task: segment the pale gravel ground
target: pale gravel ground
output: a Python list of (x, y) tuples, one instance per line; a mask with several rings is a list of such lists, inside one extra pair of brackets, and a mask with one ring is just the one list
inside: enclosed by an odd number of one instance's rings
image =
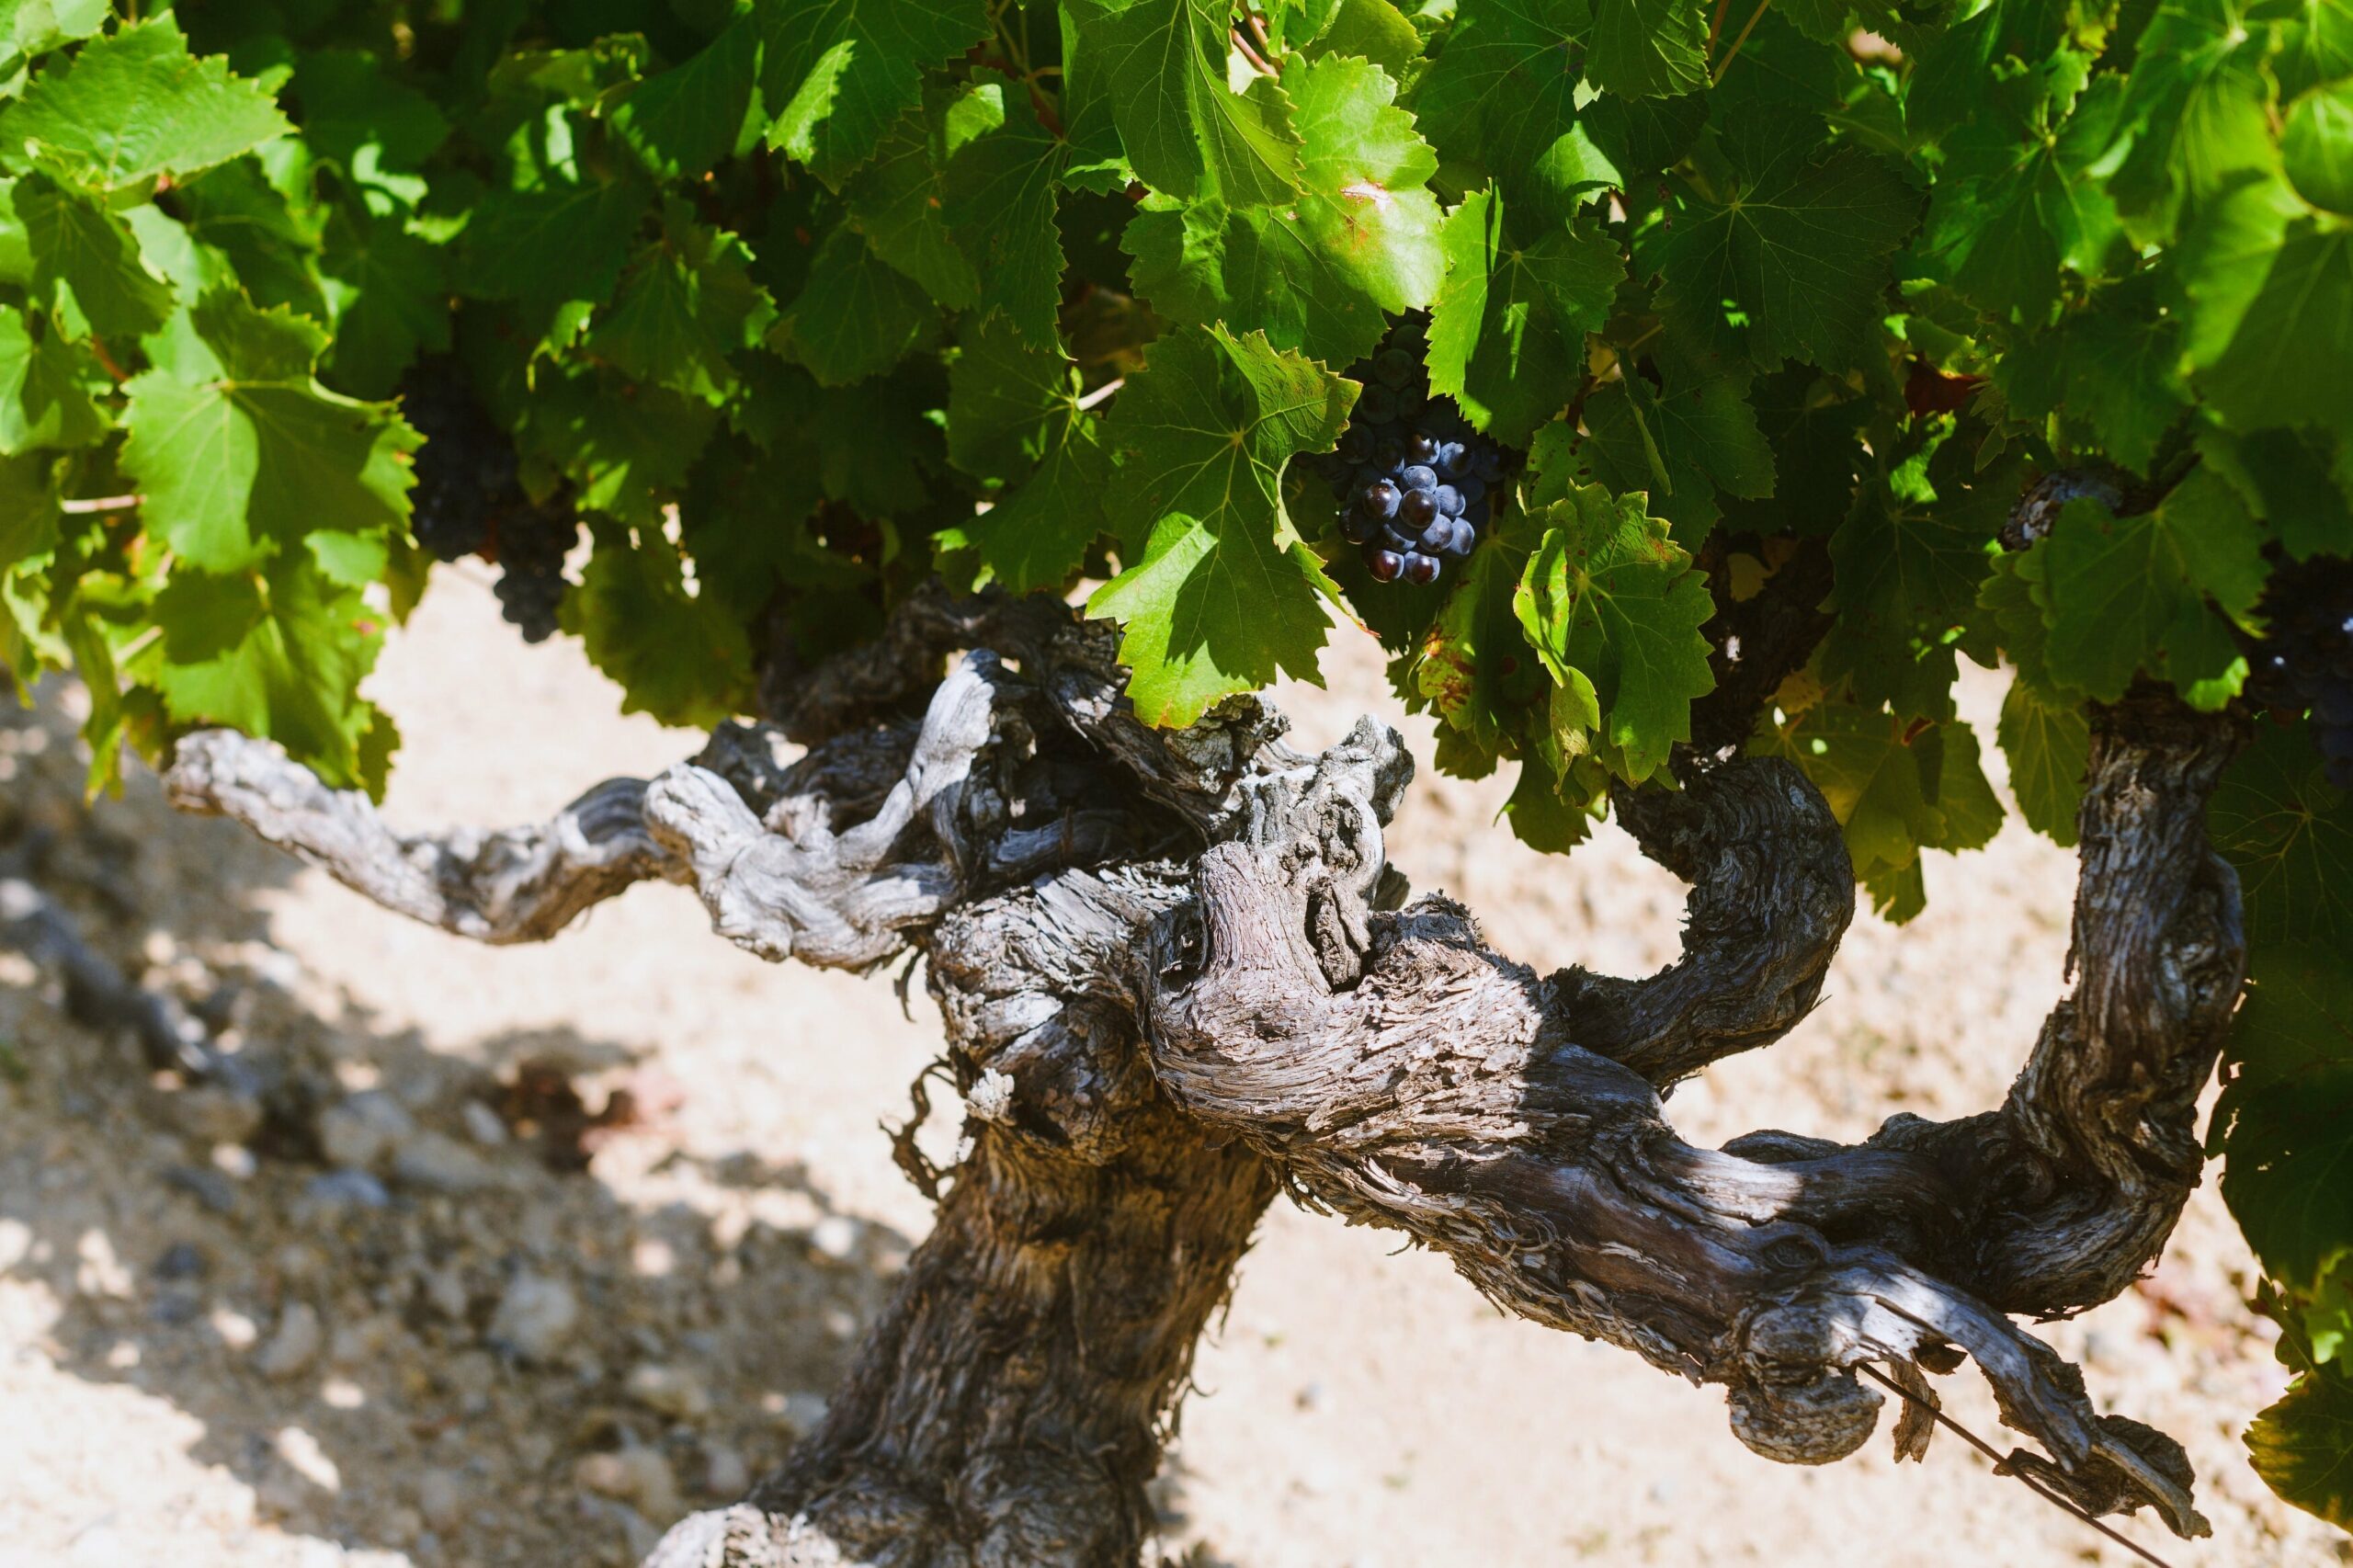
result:
[[(66, 869), (113, 867), (137, 913), (67, 892), (93, 933), (193, 995), (235, 983), (247, 1047), (292, 1061), (325, 1103), (372, 1086), (404, 1101), (418, 1124), (465, 1142), (464, 1098), (519, 1059), (563, 1058), (595, 1098), (617, 1081), (684, 1096), (673, 1113), (606, 1146), (585, 1176), (552, 1176), (509, 1146), (473, 1151), (489, 1186), (456, 1198), (395, 1179), (389, 1209), (333, 1212), (303, 1199), (318, 1165), (267, 1153), (250, 1176), (220, 1178), (220, 1215), (165, 1179), (212, 1161), (205, 1108), (147, 1082), (122, 1047), (61, 1020), (44, 977), (0, 954), (0, 1036), (25, 1071), (0, 1074), (0, 1568), (78, 1564), (237, 1568), (620, 1562), (667, 1515), (774, 1457), (829, 1384), (927, 1215), (875, 1131), (937, 1047), (929, 1006), (904, 1019), (888, 984), (764, 966), (714, 938), (686, 892), (640, 888), (549, 948), (487, 951), (401, 923), (214, 824), (173, 819), (145, 780), (77, 826), (65, 746), (0, 730), (0, 804), (67, 830)], [(1768, 1464), (1731, 1437), (1719, 1394), (1673, 1382), (1626, 1354), (1498, 1317), (1438, 1258), (1280, 1206), (1245, 1263), (1230, 1313), (1202, 1354), (1165, 1495), (1171, 1549), (1238, 1568), (1680, 1563), (2050, 1567), (2129, 1561), (1944, 1437), (1923, 1466), (1896, 1470), (1882, 1447), (1822, 1471)], [(1703, 1142), (1768, 1125), (1858, 1138), (1892, 1109), (1950, 1115), (1995, 1102), (2060, 985), (2072, 858), (2013, 825), (1985, 852), (1931, 865), (1929, 912), (1904, 932), (1860, 919), (1814, 1017), (1774, 1050), (1722, 1065), (1676, 1097), (1677, 1124)], [(407, 734), (389, 808), (406, 822), (524, 820), (611, 772), (649, 772), (693, 750), (694, 738), (616, 714), (612, 693), (569, 645), (528, 650), (501, 625), (479, 579), (446, 572), (421, 616), (390, 648), (373, 687)], [(2353, 1562), (2347, 1540), (2272, 1502), (2245, 1467), (2235, 1433), (2282, 1381), (2243, 1302), (2248, 1259), (2209, 1183), (2152, 1282), (2049, 1335), (2086, 1366), (2095, 1396), (2187, 1441), (2216, 1538), (2190, 1545), (2127, 1521), (2179, 1568)], [(1464, 897), (1502, 948), (1531, 962), (1643, 971), (1672, 953), (1680, 891), (1609, 831), (1568, 859), (1534, 857), (1491, 823), (1503, 781), (1417, 783), (1392, 846), (1416, 884)], [(1358, 710), (1392, 711), (1371, 648), (1350, 633), (1326, 661), (1336, 692), (1286, 692), (1307, 741), (1328, 743)], [(536, 1364), (485, 1347), (518, 1276), (564, 1280), (582, 1320)], [(670, 1367), (712, 1396), (710, 1412), (658, 1416), (626, 1390), (632, 1367)], [(256, 1369), (289, 1303), (317, 1312), (319, 1344), (276, 1381)], [(1966, 1372), (1944, 1383), (1957, 1415), (1993, 1436), (1991, 1405)], [(1970, 682), (1967, 710), (1989, 735), (1997, 682)], [(173, 1242), (192, 1243), (206, 1267), (194, 1278), (158, 1266)]]

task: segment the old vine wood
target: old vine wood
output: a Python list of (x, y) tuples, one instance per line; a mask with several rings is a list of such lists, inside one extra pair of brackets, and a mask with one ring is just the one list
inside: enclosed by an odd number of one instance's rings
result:
[[(1194, 1354), (1268, 1204), (1288, 1199), (1442, 1253), (1495, 1306), (1722, 1390), (1734, 1436), (1770, 1460), (1835, 1461), (1888, 1423), (1899, 1456), (1927, 1449), (1941, 1378), (1982, 1376), (2022, 1445), (2006, 1465), (2073, 1507), (2202, 1531), (2188, 1460), (2024, 1327), (2115, 1298), (2154, 1264), (2213, 1156), (2293, 1381), (2247, 1428), (2248, 1461), (2281, 1496), (2353, 1528), (2353, 21), (2323, 0), (335, 0), (176, 6), (40, 0), (0, 9), (0, 664), (79, 677), (95, 790), (144, 757), (184, 809), (230, 817), (385, 906), (467, 939), (536, 943), (642, 881), (691, 889), (718, 936), (761, 958), (868, 972), (914, 960), (939, 1007), (966, 1138), (949, 1167), (899, 1141), (938, 1217), (822, 1424), (741, 1500), (673, 1529), (654, 1564), (1130, 1565)], [(1699, 1148), (1669, 1115), (1677, 1083), (1800, 1025), (1858, 908), (1904, 922), (2008, 810), (1980, 762), (1990, 740), (2023, 819), (2080, 858), (2061, 1001), (2001, 1103), (1949, 1123), (1898, 1114), (1856, 1145), (1777, 1127)], [(534, 824), (423, 830), (378, 812), (400, 736), (367, 686), (383, 636), (469, 557), (523, 639), (575, 638), (629, 709), (708, 738)], [(1514, 779), (1506, 817), (1530, 853), (1571, 853), (1608, 816), (1690, 888), (1681, 957), (1651, 976), (1534, 972), (1389, 864), (1383, 835), (1418, 767)], [(1435, 720), (1435, 750), (1415, 759), (1380, 713), (1308, 756), (1262, 694), (1341, 634), (1381, 641), (1400, 705)], [(177, 1072), (239, 1069), (35, 910), (25, 929)], [(1954, 702), (1964, 657), (2009, 681), (1990, 738)]]

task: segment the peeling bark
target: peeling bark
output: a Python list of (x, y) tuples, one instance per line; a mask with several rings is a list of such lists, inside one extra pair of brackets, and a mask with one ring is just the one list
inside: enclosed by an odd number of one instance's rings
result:
[[(1845, 1456), (1870, 1436), (1883, 1401), (1855, 1371), (1871, 1362), (1915, 1393), (1973, 1358), (2009, 1424), (2042, 1446), (2013, 1460), (2097, 1511), (2153, 1505), (2183, 1534), (2200, 1530), (2179, 1448), (2144, 1426), (2094, 1412), (2079, 1374), (2006, 1314), (2066, 1312), (2115, 1294), (2163, 1244), (2199, 1171), (2192, 1108), (2235, 1005), (2243, 957), (2234, 879), (2204, 843), (2203, 804), (2238, 735), (2152, 690), (2096, 712), (2073, 958), (2078, 975), (2002, 1108), (1946, 1125), (1897, 1117), (1861, 1147), (1768, 1131), (1707, 1151), (1675, 1135), (1661, 1096), (1706, 1062), (1778, 1040), (1809, 1010), (1853, 910), (1852, 872), (1828, 807), (1793, 767), (1695, 747), (1677, 759), (1685, 790), (1627, 791), (1617, 805), (1647, 853), (1694, 882), (1684, 956), (1646, 980), (1533, 971), (1490, 949), (1462, 906), (1431, 896), (1402, 908), (1381, 835), (1412, 771), (1394, 734), (1368, 720), (1320, 758), (1284, 747), (1279, 715), (1246, 699), (1175, 734), (1148, 730), (1123, 705), (1109, 636), (1049, 601), (928, 597), (910, 606), (882, 642), (832, 667), (771, 724), (725, 726), (700, 757), (645, 785), (617, 781), (541, 829), (404, 838), (253, 742), (195, 736), (171, 777), (176, 801), (235, 816), (391, 906), (489, 941), (547, 937), (593, 900), (655, 875), (695, 886), (721, 933), (764, 956), (863, 969), (916, 947), (942, 1010), (968, 1137), (938, 1221), (823, 1426), (742, 1505), (682, 1523), (655, 1563), (1131, 1564), (1151, 1526), (1144, 1495), (1198, 1337), (1271, 1193), (1408, 1233), (1511, 1312), (1627, 1346), (1668, 1371), (1726, 1387), (1733, 1431), (1768, 1458), (1814, 1464)], [(1760, 643), (1750, 703), (1804, 627)], [(1907, 1411), (1897, 1451), (1917, 1458), (1929, 1428)]]

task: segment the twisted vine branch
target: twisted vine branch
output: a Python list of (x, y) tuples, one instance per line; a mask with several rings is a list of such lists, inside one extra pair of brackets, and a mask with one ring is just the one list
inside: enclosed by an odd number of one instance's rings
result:
[[(1279, 716), (1240, 701), (1188, 733), (1152, 733), (1123, 706), (1107, 638), (1040, 601), (928, 602), (793, 727), (816, 744), (790, 759), (775, 729), (734, 726), (650, 786), (617, 780), (540, 829), (403, 837), (255, 742), (196, 736), (170, 778), (176, 801), (236, 817), (391, 906), (489, 941), (549, 936), (590, 902), (651, 876), (693, 884), (722, 933), (765, 957), (865, 968), (913, 944), (927, 954), (972, 1139), (938, 1223), (824, 1428), (740, 1509), (689, 1521), (657, 1562), (818, 1562), (824, 1550), (922, 1563), (1130, 1561), (1149, 1514), (1140, 1498), (1195, 1337), (1278, 1181), (1309, 1204), (1400, 1229), (1442, 1251), (1492, 1300), (1536, 1321), (1612, 1340), (1681, 1375), (1727, 1388), (1735, 1433), (1769, 1458), (1817, 1463), (1850, 1453), (1873, 1429), (1882, 1399), (1855, 1370), (1880, 1362), (1910, 1391), (1974, 1358), (2009, 1422), (2046, 1451), (2014, 1459), (2095, 1511), (2155, 1505), (2181, 1533), (2201, 1530), (2179, 1448), (2144, 1426), (2094, 1412), (2078, 1373), (2005, 1314), (2072, 1311), (2115, 1294), (2164, 1242), (2199, 1171), (2192, 1108), (2234, 1006), (2243, 958), (2234, 881), (2203, 840), (2203, 804), (2238, 735), (2150, 690), (2096, 712), (2073, 958), (2079, 973), (2002, 1108), (1947, 1125), (1898, 1117), (1860, 1147), (1770, 1131), (1704, 1151), (1674, 1134), (1661, 1093), (1711, 1060), (1776, 1040), (1805, 1015), (1852, 912), (1852, 875), (1827, 806), (1787, 764), (1692, 756), (1681, 794), (1631, 793), (1619, 806), (1648, 852), (1695, 882), (1683, 959), (1647, 980), (1533, 972), (1489, 949), (1461, 906), (1435, 896), (1395, 910), (1381, 832), (1412, 771), (1394, 734), (1368, 721), (1317, 759), (1283, 747)], [(998, 642), (939, 678), (945, 655), (984, 631)], [(1918, 1453), (1927, 1424), (1904, 1420), (1898, 1452)]]

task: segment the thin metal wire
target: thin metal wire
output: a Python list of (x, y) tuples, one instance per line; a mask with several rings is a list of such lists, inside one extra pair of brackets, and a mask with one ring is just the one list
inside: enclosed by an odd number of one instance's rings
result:
[(1916, 1396), (1868, 1363), (1859, 1363), (1857, 1369), (1901, 1397), (1927, 1411), (1937, 1423), (1950, 1430), (1994, 1463), (1997, 1473), (2018, 1481), (2037, 1494), (2156, 1568), (2172, 1568), (2166, 1561), (2128, 1538), (2080, 1506), (2024, 1472), (2009, 1468), (2006, 1457), (1944, 1413), (1938, 1405)]

